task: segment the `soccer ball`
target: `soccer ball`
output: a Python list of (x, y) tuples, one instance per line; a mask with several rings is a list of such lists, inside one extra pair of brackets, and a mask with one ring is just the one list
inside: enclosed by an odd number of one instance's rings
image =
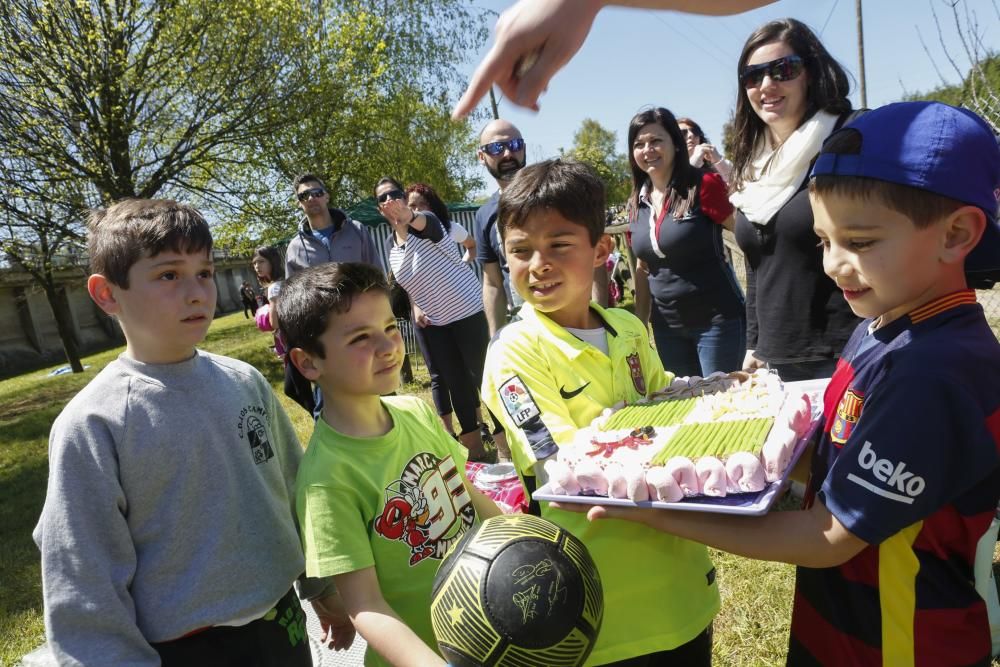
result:
[(432, 588), (431, 614), (434, 631), (444, 658), (457, 667), (496, 665), (527, 667), (570, 667), (583, 664), (597, 637), (603, 617), (603, 593), (597, 569), (584, 545), (574, 536), (551, 522), (531, 515), (515, 514), (492, 517), (468, 532), (442, 562)]

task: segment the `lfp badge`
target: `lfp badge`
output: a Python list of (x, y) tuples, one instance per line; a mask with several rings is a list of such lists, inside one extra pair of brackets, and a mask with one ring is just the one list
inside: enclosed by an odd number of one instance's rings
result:
[(499, 394), (505, 409), (512, 419), (519, 428), (533, 418), (539, 416), (540, 412), (527, 388), (519, 377), (515, 375), (503, 383), (499, 389)]

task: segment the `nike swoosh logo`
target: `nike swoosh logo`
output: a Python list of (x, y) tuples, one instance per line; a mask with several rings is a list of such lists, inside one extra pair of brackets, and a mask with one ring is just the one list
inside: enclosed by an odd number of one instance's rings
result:
[(583, 385), (577, 389), (572, 391), (568, 391), (563, 387), (560, 388), (559, 393), (563, 399), (570, 399), (580, 394), (590, 383), (588, 382)]

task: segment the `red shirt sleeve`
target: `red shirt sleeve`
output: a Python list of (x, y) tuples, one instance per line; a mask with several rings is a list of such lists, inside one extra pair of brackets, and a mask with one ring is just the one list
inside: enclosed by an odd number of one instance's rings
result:
[(724, 181), (718, 173), (706, 172), (703, 177), (700, 193), (700, 203), (702, 211), (717, 224), (721, 224), (725, 220), (733, 213), (734, 209), (728, 198), (728, 189)]

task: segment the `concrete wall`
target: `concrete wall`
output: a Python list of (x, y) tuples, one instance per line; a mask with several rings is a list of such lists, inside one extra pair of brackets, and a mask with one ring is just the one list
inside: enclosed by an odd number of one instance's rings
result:
[[(0, 379), (49, 365), (67, 363), (51, 309), (42, 289), (35, 285), (30, 275), (16, 271), (0, 271)], [(81, 267), (64, 269), (57, 277), (69, 303), (74, 332), (82, 354), (89, 354), (125, 343), (116, 320), (105, 315), (90, 299), (86, 287), (86, 273)], [(226, 258), (217, 255), (215, 280), (218, 290), (217, 315), (243, 309), (238, 290), (244, 279), (258, 287), (247, 258)]]

